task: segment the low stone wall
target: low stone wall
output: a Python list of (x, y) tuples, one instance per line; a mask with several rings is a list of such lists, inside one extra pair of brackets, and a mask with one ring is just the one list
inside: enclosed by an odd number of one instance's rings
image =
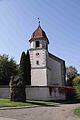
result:
[(10, 86), (5, 85), (1, 85), (0, 88), (0, 98), (9, 98), (9, 92), (10, 94), (9, 87)]
[(38, 87), (40, 86), (26, 86), (26, 97), (27, 99), (38, 100), (65, 100), (65, 93), (64, 92), (60, 93), (57, 87), (54, 87), (54, 90), (53, 87), (43, 86)]
[[(60, 93), (57, 87), (53, 87), (43, 86), (38, 87), (40, 86), (26, 86), (26, 99), (37, 100), (58, 100), (59, 99), (64, 100), (65, 98), (65, 93), (62, 92)], [(3, 86), (0, 86), (0, 98), (9, 98), (10, 91), (9, 86), (5, 86), (7, 85)]]

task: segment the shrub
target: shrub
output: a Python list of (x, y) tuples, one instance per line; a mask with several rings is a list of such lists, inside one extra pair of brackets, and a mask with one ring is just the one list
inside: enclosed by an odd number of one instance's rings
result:
[(77, 77), (73, 79), (73, 86), (75, 86), (80, 85), (80, 76), (77, 76)]
[(80, 76), (77, 76), (77, 77), (73, 79), (73, 85), (76, 91), (77, 96), (76, 96), (79, 100), (80, 98)]

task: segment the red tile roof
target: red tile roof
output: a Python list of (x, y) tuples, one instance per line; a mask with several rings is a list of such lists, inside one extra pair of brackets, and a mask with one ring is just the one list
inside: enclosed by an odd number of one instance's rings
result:
[(40, 25), (38, 27), (33, 33), (30, 40), (28, 41), (32, 42), (30, 41), (40, 39), (45, 40), (49, 43), (48, 39), (45, 32), (43, 30)]

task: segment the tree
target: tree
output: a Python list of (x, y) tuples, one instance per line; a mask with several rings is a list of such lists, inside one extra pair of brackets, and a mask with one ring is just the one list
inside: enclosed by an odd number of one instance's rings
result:
[(13, 101), (22, 102), (26, 102), (26, 97), (25, 86), (23, 80), (20, 80), (22, 79), (18, 76), (12, 76), (10, 82), (9, 87), (10, 85), (10, 100)]
[(20, 62), (19, 71), (19, 75), (14, 77), (14, 75), (10, 81), (10, 100), (13, 101), (20, 101), (25, 102), (26, 100), (26, 92), (25, 92), (27, 77), (27, 58), (25, 52), (22, 52)]
[(27, 60), (25, 52), (22, 52), (21, 58), (20, 61), (19, 74), (20, 78), (22, 79), (25, 84), (27, 80)]
[(1, 55), (0, 56), (0, 84), (8, 85), (10, 80), (10, 77), (14, 75), (17, 75), (18, 72), (17, 65), (14, 59), (13, 58), (9, 58), (9, 56), (5, 54)]
[(72, 80), (76, 77), (78, 73), (76, 68), (72, 66), (70, 66), (66, 68), (66, 73), (67, 81), (67, 85), (72, 86)]
[(20, 78), (28, 85), (32, 84), (31, 83), (31, 66), (30, 61), (29, 52), (28, 50), (26, 55), (25, 52), (22, 52), (20, 63), (19, 72)]
[(27, 68), (26, 66), (27, 72), (27, 79), (26, 83), (27, 85), (31, 85), (31, 65), (30, 60), (29, 51), (27, 51), (26, 59), (27, 63)]
[(25, 90), (26, 86), (27, 74), (26, 76), (27, 70), (26, 66), (27, 68), (26, 56), (25, 52), (22, 52), (20, 61), (19, 70), (19, 74), (16, 78), (16, 76), (11, 79), (10, 84), (10, 99), (13, 101), (20, 101), (25, 102), (26, 100), (26, 94)]

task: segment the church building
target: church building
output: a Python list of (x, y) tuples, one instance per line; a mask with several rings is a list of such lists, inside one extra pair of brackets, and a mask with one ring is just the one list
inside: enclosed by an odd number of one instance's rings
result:
[[(42, 100), (59, 99), (65, 99), (65, 94), (59, 94), (58, 87), (64, 87), (65, 85), (65, 61), (50, 53), (48, 50), (49, 41), (47, 36), (46, 35), (45, 31), (41, 28), (40, 23), (39, 24), (39, 25), (37, 29), (33, 32), (30, 40), (29, 40), (31, 47), (29, 50), (31, 66), (31, 86), (27, 86), (26, 89), (27, 99), (33, 99)], [(53, 89), (53, 91), (52, 90), (52, 88), (55, 88), (56, 92), (55, 93)], [(52, 92), (52, 94), (51, 92), (52, 91)]]

